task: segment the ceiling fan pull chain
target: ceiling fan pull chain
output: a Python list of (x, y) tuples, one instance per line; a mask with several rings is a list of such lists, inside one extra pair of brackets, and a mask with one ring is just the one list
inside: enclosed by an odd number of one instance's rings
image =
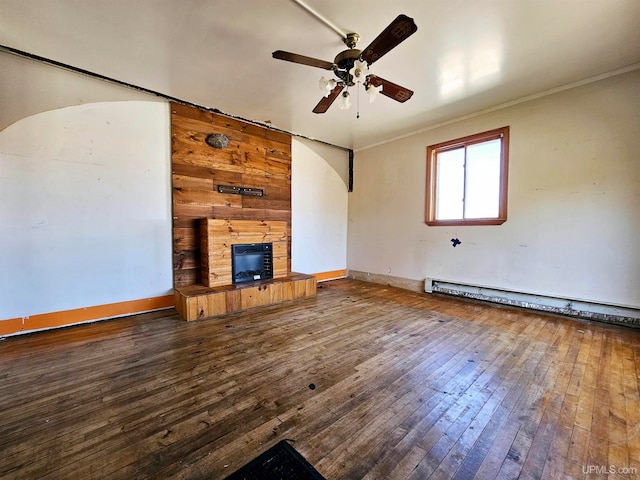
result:
[(357, 104), (357, 113), (356, 117), (358, 120), (360, 116), (359, 107), (360, 88), (357, 88), (357, 100), (356, 98)]

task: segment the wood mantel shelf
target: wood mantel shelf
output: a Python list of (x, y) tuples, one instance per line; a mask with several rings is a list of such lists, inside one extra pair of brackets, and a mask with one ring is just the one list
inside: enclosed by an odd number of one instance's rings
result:
[(291, 273), (287, 276), (274, 279), (230, 285), (211, 287), (200, 285), (192, 285), (175, 288), (175, 297), (176, 309), (183, 319), (189, 321), (207, 318), (248, 309), (316, 295), (317, 281), (315, 276), (296, 273)]

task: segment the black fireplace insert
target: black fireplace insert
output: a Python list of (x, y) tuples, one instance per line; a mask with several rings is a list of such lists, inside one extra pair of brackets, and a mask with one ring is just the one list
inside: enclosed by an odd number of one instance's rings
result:
[(260, 243), (256, 244), (238, 244), (232, 245), (232, 268), (233, 284), (268, 279), (273, 279), (273, 266), (272, 243)]

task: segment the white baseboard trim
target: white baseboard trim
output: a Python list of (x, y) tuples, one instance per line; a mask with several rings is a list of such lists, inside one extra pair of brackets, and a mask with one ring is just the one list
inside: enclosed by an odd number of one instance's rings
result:
[(423, 292), (424, 281), (418, 280), (414, 280), (393, 276), (353, 270), (348, 270), (348, 278), (380, 284), (396, 287), (416, 292)]

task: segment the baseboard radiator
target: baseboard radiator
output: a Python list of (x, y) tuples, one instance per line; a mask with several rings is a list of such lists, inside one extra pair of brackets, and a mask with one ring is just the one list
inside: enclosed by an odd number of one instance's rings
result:
[(436, 293), (461, 297), (524, 308), (610, 323), (640, 328), (640, 309), (624, 306), (604, 304), (580, 300), (547, 296), (535, 294), (510, 291), (492, 287), (463, 284), (427, 278), (424, 285), (424, 292), (429, 293)]

